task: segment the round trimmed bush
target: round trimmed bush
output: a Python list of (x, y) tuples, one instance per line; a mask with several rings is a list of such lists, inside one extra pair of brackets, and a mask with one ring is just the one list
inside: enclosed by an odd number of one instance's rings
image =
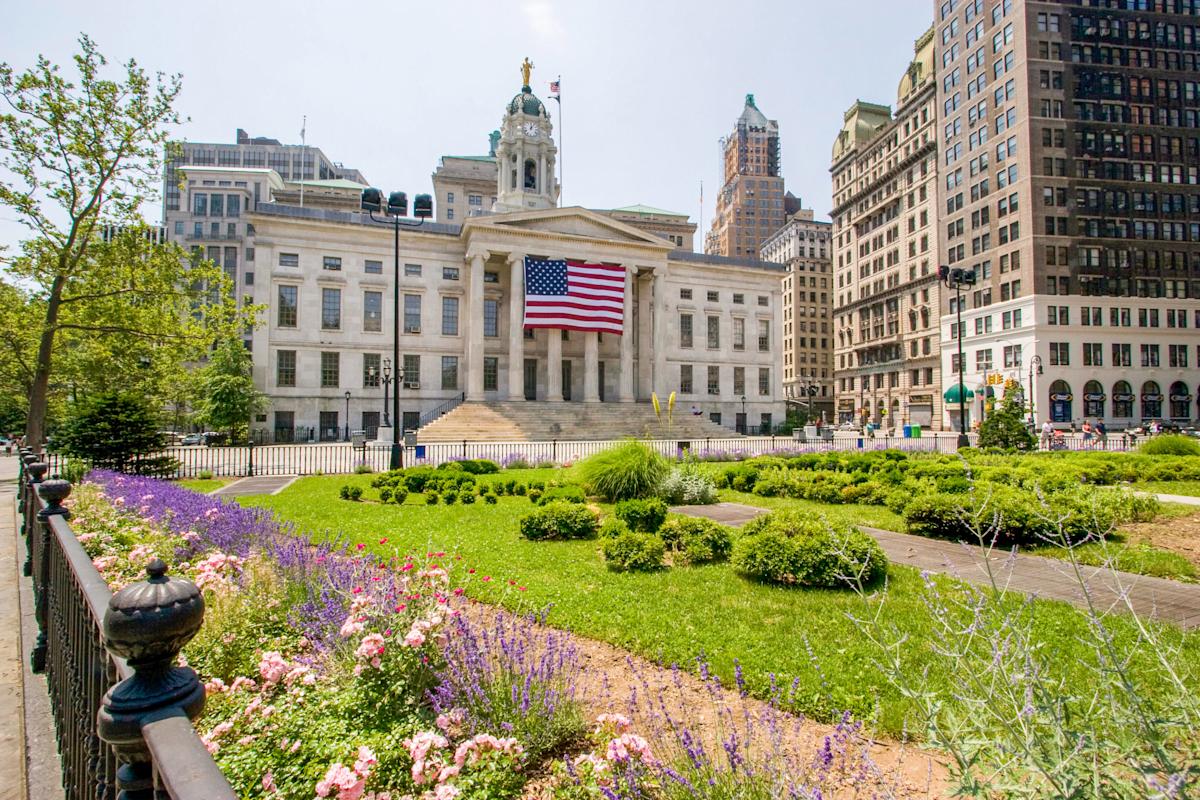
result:
[(657, 531), (666, 519), (668, 509), (666, 503), (658, 498), (624, 500), (616, 504), (614, 511), (615, 516), (624, 522), (631, 530), (652, 533)]
[(833, 524), (794, 512), (780, 511), (759, 517), (746, 524), (733, 549), (733, 564), (740, 573), (766, 582), (797, 586), (833, 588), (856, 584), (870, 584), (881, 578), (886, 571), (887, 559), (879, 545), (868, 535), (850, 526)]
[(599, 528), (599, 538), (604, 539), (615, 538), (624, 533), (629, 532), (630, 528), (624, 521), (614, 516), (611, 516), (606, 518)]
[(459, 496), (458, 490), (449, 489), (442, 493), (442, 502), (446, 505), (452, 505), (458, 502)]
[(665, 549), (662, 539), (655, 534), (635, 531), (626, 531), (614, 537), (605, 539), (603, 545), (603, 552), (606, 563), (610, 569), (620, 572), (627, 571), (654, 571), (662, 568)]
[(583, 482), (591, 492), (613, 502), (627, 499), (653, 496), (669, 469), (666, 459), (646, 444), (635, 440), (630, 440), (599, 452), (581, 461), (578, 466)]
[(536, 505), (541, 497), (543, 493), (541, 489), (535, 488), (530, 488), (527, 494), (530, 501)]
[(477, 494), (468, 491), (461, 494), (460, 498), (460, 502), (465, 505), (474, 504), (476, 500)]
[(391, 502), (395, 504), (403, 504), (406, 502), (409, 492), (402, 486), (397, 486), (392, 488), (391, 493)]
[(487, 504), (495, 505), (498, 501), (497, 495), (489, 492), (482, 495), (484, 502)]
[(556, 486), (546, 489), (535, 502), (539, 505), (544, 505), (550, 502), (559, 501), (581, 504), (586, 504), (586, 497), (581, 487), (576, 485), (567, 485), (565, 486)]
[(393, 494), (393, 489), (388, 486), (384, 486), (379, 489), (380, 502), (384, 504), (391, 502)]
[(437, 505), (440, 499), (438, 492), (432, 490), (428, 490), (423, 493), (427, 505)]
[(681, 563), (698, 564), (728, 560), (733, 544), (733, 530), (728, 527), (703, 517), (673, 516), (662, 525), (658, 532), (665, 545)]
[(1193, 456), (1200, 456), (1200, 441), (1187, 436), (1176, 434), (1166, 434), (1153, 437), (1139, 446), (1138, 451), (1143, 454), (1150, 455)]
[(519, 522), (521, 535), (532, 540), (565, 539), (587, 539), (596, 537), (598, 522), (597, 515), (588, 506), (562, 501), (556, 501), (540, 507), (520, 518)]

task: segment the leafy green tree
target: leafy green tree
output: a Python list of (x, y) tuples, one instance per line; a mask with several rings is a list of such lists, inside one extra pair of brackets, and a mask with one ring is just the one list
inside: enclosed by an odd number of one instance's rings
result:
[[(173, 106), (181, 87), (179, 76), (148, 75), (131, 59), (117, 80), (102, 77), (108, 63), (91, 39), (82, 35), (74, 61), (78, 76), (73, 83), (43, 56), (31, 68), (18, 74), (8, 63), (0, 64), (0, 92), (10, 111), (0, 115), (0, 200), (33, 234), (7, 266), (20, 285), (30, 287), (32, 303), (41, 311), (30, 331), (35, 346), (23, 357), (28, 387), (27, 439), (41, 442), (54, 391), (68, 393), (74, 399), (134, 383), (140, 392), (156, 395), (155, 382), (198, 357), (221, 337), (221, 330), (242, 325), (222, 273), (208, 262), (189, 264), (187, 254), (175, 245), (162, 244), (143, 226), (141, 204), (156, 194), (168, 127), (181, 121)], [(26, 341), (11, 349), (30, 350)]]
[(978, 442), (980, 447), (994, 447), (1009, 450), (1030, 450), (1035, 446), (1036, 440), (1025, 424), (1024, 405), (1018, 391), (1007, 391), (1000, 403), (999, 407), (990, 412), (980, 425)]
[(250, 417), (265, 408), (265, 396), (254, 387), (251, 359), (241, 339), (237, 337), (225, 340), (211, 356), (209, 362), (196, 376), (197, 397), (194, 406), (197, 410), (197, 419), (212, 429), (228, 431), (231, 442), (241, 441), (247, 436)]
[(161, 421), (157, 412), (145, 397), (131, 392), (106, 392), (72, 406), (70, 414), (57, 433), (59, 447), (68, 456), (84, 460), (94, 466), (126, 472), (157, 475), (169, 473), (174, 466), (174, 460), (160, 453), (165, 443), (160, 431)]

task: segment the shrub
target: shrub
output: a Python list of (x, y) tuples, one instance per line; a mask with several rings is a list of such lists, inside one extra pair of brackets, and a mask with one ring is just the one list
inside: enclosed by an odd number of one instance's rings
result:
[(353, 501), (360, 501), (363, 490), (360, 486), (343, 485), (338, 492), (341, 499)]
[(1018, 401), (1016, 391), (1006, 393), (999, 406), (986, 416), (979, 428), (978, 446), (982, 448), (999, 448), (1003, 450), (1011, 450), (1026, 451), (1034, 449), (1037, 441), (1026, 425), (1023, 400)]
[(614, 571), (652, 571), (662, 568), (665, 549), (663, 541), (656, 534), (634, 531), (626, 531), (603, 541), (603, 553), (607, 566)]
[(460, 470), (473, 475), (488, 474), (499, 472), (500, 468), (495, 462), (487, 459), (462, 459), (443, 463), (436, 469), (452, 471)]
[(533, 540), (562, 539), (583, 539), (594, 538), (597, 532), (598, 522), (596, 514), (586, 506), (563, 501), (559, 501), (537, 508), (519, 519), (520, 531), (525, 538)]
[(659, 488), (659, 495), (670, 504), (681, 505), (711, 504), (717, 501), (717, 488), (712, 478), (701, 472), (691, 463), (672, 469)]
[(673, 516), (664, 523), (658, 532), (666, 547), (674, 553), (676, 558), (683, 563), (697, 564), (728, 560), (733, 545), (733, 529), (706, 518), (683, 516)]
[(643, 500), (634, 499), (621, 501), (615, 505), (614, 512), (615, 516), (626, 524), (631, 530), (643, 532), (656, 532), (666, 519), (667, 506), (660, 498), (650, 498)]
[(753, 492), (759, 475), (759, 469), (754, 463), (744, 462), (724, 469), (720, 475), (717, 485), (722, 488), (729, 488), (736, 491)]
[(885, 575), (887, 560), (881, 548), (869, 535), (846, 525), (837, 525), (796, 512), (779, 511), (759, 517), (746, 524), (733, 549), (733, 564), (739, 572), (766, 582), (809, 587), (833, 587), (872, 583)]
[(592, 455), (580, 462), (579, 468), (584, 484), (592, 492), (612, 502), (633, 498), (640, 498), (652, 496), (669, 470), (666, 459), (644, 443), (630, 440)]
[(212, 470), (203, 469), (198, 471), (196, 477), (201, 480), (211, 480), (214, 476)]
[(460, 502), (464, 505), (470, 505), (475, 503), (477, 495), (472, 492), (465, 492), (460, 495)]
[(428, 490), (423, 493), (427, 505), (436, 505), (440, 499), (439, 493), (433, 490)]
[(542, 490), (535, 488), (530, 488), (528, 492), (528, 496), (531, 502), (536, 504), (542, 495)]
[(527, 492), (527, 487), (525, 483), (510, 482), (509, 493), (518, 496), (525, 496)]
[(56, 436), (58, 447), (68, 456), (86, 461), (94, 467), (135, 474), (161, 476), (173, 474), (179, 463), (173, 458), (159, 454), (165, 445), (165, 438), (160, 432), (159, 409), (149, 398), (133, 393), (108, 392), (71, 404), (67, 420), (57, 429)]
[(1194, 456), (1200, 456), (1200, 441), (1187, 436), (1175, 434), (1154, 436), (1140, 445), (1139, 452), (1148, 455)]
[(495, 505), (498, 501), (496, 494), (489, 492), (482, 495), (483, 500), (487, 504)]
[(374, 469), (368, 464), (363, 463), (356, 466), (354, 472), (357, 474), (370, 474), (374, 472)]
[(386, 504), (390, 502), (393, 495), (393, 487), (385, 486), (379, 489), (380, 503)]
[(548, 488), (535, 502), (539, 505), (544, 505), (550, 502), (559, 501), (581, 504), (586, 504), (586, 497), (581, 487), (574, 485), (568, 485)]
[(441, 500), (446, 505), (452, 505), (458, 502), (459, 498), (459, 492), (454, 489), (448, 489), (442, 493)]
[(604, 539), (615, 538), (621, 534), (630, 531), (629, 526), (622, 520), (614, 516), (611, 516), (606, 518), (599, 528), (599, 538)]
[(504, 460), (504, 469), (529, 469), (531, 466), (530, 462), (522, 456), (516, 455), (509, 457)]

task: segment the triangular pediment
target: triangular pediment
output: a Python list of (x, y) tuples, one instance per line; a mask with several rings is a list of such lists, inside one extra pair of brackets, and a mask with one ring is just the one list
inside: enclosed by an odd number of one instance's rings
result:
[(463, 235), (468, 236), (475, 232), (481, 233), (487, 230), (539, 233), (629, 244), (661, 246), (668, 249), (672, 247), (670, 242), (617, 220), (581, 207), (562, 208), (524, 211), (471, 218), (463, 224)]

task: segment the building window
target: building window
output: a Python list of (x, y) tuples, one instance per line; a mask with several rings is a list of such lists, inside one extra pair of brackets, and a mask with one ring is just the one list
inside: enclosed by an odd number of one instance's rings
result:
[(455, 210), (452, 208), (446, 208), (446, 216), (447, 220), (451, 220), (455, 219)]
[(1101, 343), (1084, 343), (1083, 344), (1083, 366), (1099, 367), (1103, 366), (1103, 349)]
[(715, 316), (707, 316), (707, 347), (710, 349), (719, 349), (720, 345), (719, 322), (719, 317)]
[(338, 352), (331, 352), (323, 351), (321, 354), (321, 387), (325, 388), (338, 387), (340, 382), (340, 361)]
[(364, 298), (364, 303), (363, 330), (369, 332), (377, 332), (381, 331), (382, 319), (382, 293), (377, 291), (366, 291), (363, 296)]
[(422, 266), (418, 264), (404, 264), (404, 273), (405, 277), (420, 277), (422, 274)]
[(693, 348), (693, 316), (690, 314), (680, 314), (680, 348)]
[(744, 294), (740, 293), (734, 293), (732, 296), (732, 300), (733, 304), (738, 305), (743, 305), (745, 301), (744, 300)]
[(382, 261), (376, 260), (366, 260), (364, 263), (364, 270), (366, 274), (382, 274)]
[(769, 352), (770, 348), (770, 320), (758, 320), (758, 348), (759, 352)]
[(299, 258), (297, 253), (285, 253), (281, 252), (279, 255), (279, 266), (288, 267), (299, 267)]
[[(983, 372), (991, 371), (993, 364), (993, 351), (989, 348), (976, 351), (975, 356), (976, 366), (975, 364), (976, 371)], [(958, 354), (952, 354), (955, 356)]]
[(1058, 343), (1052, 341), (1049, 345), (1049, 362), (1051, 366), (1069, 366), (1070, 362), (1069, 355), (1069, 343), (1064, 342)]
[(483, 389), (486, 391), (494, 391), (498, 390), (498, 358), (493, 356), (485, 356), (483, 360)]
[(457, 267), (443, 267), (442, 272), (442, 276), (443, 280), (454, 281), (460, 280), (460, 269)]
[(444, 390), (458, 390), (458, 357), (454, 356), (443, 356), (441, 359), (441, 388)]
[(1005, 368), (1016, 368), (1022, 366), (1022, 345), (1004, 346), (1004, 364)]
[(341, 290), (334, 288), (322, 288), (322, 319), (321, 328), (327, 330), (336, 330), (341, 328)]
[(763, 307), (769, 307), (769, 296), (758, 296), (757, 300), (758, 306)]
[(1140, 344), (1141, 360), (1141, 367), (1158, 367), (1160, 364), (1159, 353), (1160, 355), (1160, 347), (1156, 344)]
[(486, 337), (498, 337), (498, 312), (499, 302), (494, 299), (485, 299), (483, 306), (483, 335)]
[(680, 365), (680, 394), (692, 394), (694, 390), (693, 379), (693, 366), (689, 364)]
[(765, 396), (770, 394), (770, 368), (759, 368), (758, 373), (758, 389), (759, 395)]
[(381, 356), (377, 353), (363, 353), (363, 388), (375, 388), (380, 386), (381, 380)]
[(296, 327), (298, 314), (298, 286), (278, 286), (278, 304), (277, 327)]
[(486, 284), (499, 284), (499, 273), (495, 271), (484, 271), (484, 278), (483, 282)]
[(295, 387), (296, 383), (296, 351), (292, 350), (281, 350), (277, 352), (277, 377), (276, 384), (280, 387)]
[(707, 393), (710, 395), (720, 395), (719, 367), (710, 365), (707, 369)]
[(707, 291), (706, 296), (707, 302), (714, 303), (719, 302), (719, 292), (715, 291)]
[(456, 297), (442, 297), (442, 321), (441, 334), (447, 336), (457, 336), (459, 325), (459, 299)]
[(446, 197), (446, 204), (453, 204), (455, 201), (455, 194), (452, 192), (447, 192)]
[(745, 367), (734, 367), (733, 372), (733, 390), (734, 394), (740, 396), (745, 394)]
[(745, 318), (735, 317), (733, 320), (733, 349), (736, 351), (745, 351)]
[(193, 214), (197, 216), (207, 216), (207, 194), (203, 193), (195, 193), (193, 196)]
[(691, 300), (693, 297), (693, 293), (692, 289), (682, 288), (684, 289), (680, 289), (680, 300)]
[(404, 297), (404, 333), (409, 334), (417, 334), (421, 333), (421, 295), (416, 295), (406, 294)]
[(1127, 343), (1112, 343), (1112, 366), (1117, 367), (1132, 367), (1131, 345)]
[(340, 271), (342, 268), (342, 261), (341, 257), (325, 256), (323, 258), (323, 269), (330, 271)]

